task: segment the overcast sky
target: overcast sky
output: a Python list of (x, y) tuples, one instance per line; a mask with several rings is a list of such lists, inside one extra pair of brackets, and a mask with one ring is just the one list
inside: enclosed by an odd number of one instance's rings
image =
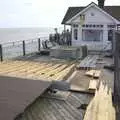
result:
[[(87, 5), (92, 1), (96, 3), (97, 3), (97, 0), (0, 0), (0, 28), (9, 27), (61, 27), (61, 22), (69, 6), (83, 6)], [(106, 0), (105, 5), (120, 5), (120, 0)]]

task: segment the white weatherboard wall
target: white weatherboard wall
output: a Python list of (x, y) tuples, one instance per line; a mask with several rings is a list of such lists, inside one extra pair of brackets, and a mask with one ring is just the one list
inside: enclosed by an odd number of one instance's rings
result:
[[(113, 24), (115, 22), (112, 20), (113, 19), (109, 17), (94, 6), (90, 7), (87, 11), (83, 13), (81, 13), (85, 15), (85, 24), (91, 23), (98, 24), (98, 23), (105, 24), (105, 23), (109, 24)], [(80, 21), (80, 17), (79, 16), (75, 18), (72, 22), (75, 23), (79, 23)], [(94, 13), (94, 16), (91, 16), (91, 13)]]
[[(116, 22), (109, 16), (100, 11), (96, 6), (91, 6), (88, 10), (83, 13), (81, 13), (85, 15), (85, 19), (84, 24), (103, 25), (103, 27), (101, 28), (90, 28), (92, 27), (88, 28), (90, 27), (86, 28), (83, 28), (80, 24), (80, 17), (79, 15), (71, 21), (72, 27), (72, 45), (74, 46), (87, 45), (91, 46), (92, 44), (93, 48), (95, 48), (94, 45), (98, 47), (102, 46), (103, 49), (103, 47), (108, 41), (108, 27), (106, 26), (111, 25), (116, 25)], [(103, 40), (95, 42), (96, 41), (83, 41), (82, 38), (82, 31), (83, 29), (87, 29), (92, 30), (92, 29), (97, 30), (102, 30), (103, 32)], [(77, 29), (73, 27), (73, 24), (77, 24), (78, 26), (78, 40), (75, 40), (74, 37), (74, 29)], [(90, 15), (93, 14), (94, 14), (94, 16)]]

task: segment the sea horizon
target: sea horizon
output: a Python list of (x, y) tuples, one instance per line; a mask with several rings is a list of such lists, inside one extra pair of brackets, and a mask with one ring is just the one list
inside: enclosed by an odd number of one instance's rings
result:
[[(53, 34), (55, 33), (54, 28), (50, 27), (11, 27), (11, 28), (9, 27), (7, 28), (0, 28), (0, 44), (3, 44), (8, 42), (12, 42), (24, 40), (32, 39), (36, 38), (49, 37), (49, 34)], [(62, 28), (58, 28), (58, 31), (61, 32), (62, 30)]]

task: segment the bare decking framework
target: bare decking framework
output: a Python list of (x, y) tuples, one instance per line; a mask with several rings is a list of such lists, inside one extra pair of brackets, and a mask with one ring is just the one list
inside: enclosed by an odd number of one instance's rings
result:
[(6, 61), (8, 62), (4, 62), (0, 63), (0, 76), (6, 76), (19, 78), (23, 78), (37, 80), (42, 79), (44, 81), (57, 81), (66, 79), (69, 75), (70, 74), (73, 72), (75, 65), (70, 63), (71, 64), (63, 64), (59, 63), (55, 64), (56, 63), (40, 62), (24, 61)]

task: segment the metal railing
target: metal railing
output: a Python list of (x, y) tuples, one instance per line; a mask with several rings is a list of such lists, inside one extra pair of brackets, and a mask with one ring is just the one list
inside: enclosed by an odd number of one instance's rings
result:
[(48, 40), (48, 37), (40, 37), (42, 38), (37, 38), (20, 41), (10, 42), (2, 44), (0, 44), (0, 59), (1, 61), (14, 58), (16, 57), (23, 56), (37, 52), (41, 52), (40, 51), (42, 47), (41, 41), (46, 40)]

